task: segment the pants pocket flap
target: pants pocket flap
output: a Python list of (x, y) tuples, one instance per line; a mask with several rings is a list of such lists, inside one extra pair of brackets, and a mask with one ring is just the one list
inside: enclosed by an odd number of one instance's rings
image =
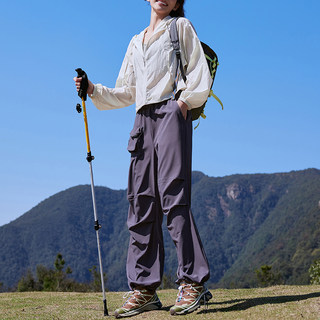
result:
[(138, 128), (134, 128), (130, 133), (130, 138), (129, 138), (127, 150), (130, 152), (133, 152), (137, 150), (137, 146), (138, 142), (139, 141), (141, 137), (143, 132), (143, 128), (139, 127)]

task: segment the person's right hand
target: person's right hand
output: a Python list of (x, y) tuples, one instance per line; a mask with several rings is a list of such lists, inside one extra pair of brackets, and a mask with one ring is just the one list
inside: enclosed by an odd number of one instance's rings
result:
[[(93, 94), (94, 86), (92, 82), (88, 79), (88, 85), (87, 94), (89, 95)], [(79, 91), (81, 84), (82, 78), (74, 77), (73, 79), (75, 82), (76, 87), (77, 91)]]

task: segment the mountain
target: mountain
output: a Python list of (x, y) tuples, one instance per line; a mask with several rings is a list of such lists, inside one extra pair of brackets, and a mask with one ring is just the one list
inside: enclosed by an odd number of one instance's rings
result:
[[(248, 287), (257, 285), (255, 270), (266, 264), (271, 265), (273, 270), (281, 275), (284, 284), (308, 284), (308, 269), (313, 261), (320, 258), (320, 170), (309, 169), (286, 173), (235, 175), (223, 177), (209, 177), (200, 172), (193, 172), (192, 210), (208, 257), (211, 269), (211, 285), (223, 287)], [(73, 270), (72, 277), (79, 281), (89, 281), (90, 277), (89, 269), (94, 265), (98, 265), (96, 240), (90, 186), (84, 185), (74, 187), (58, 193), (45, 200), (16, 220), (0, 228), (0, 281), (6, 286), (14, 286), (29, 268), (34, 273), (37, 265), (42, 264), (51, 268), (58, 252), (62, 253), (67, 265)], [(100, 233), (104, 271), (107, 275), (107, 286), (109, 290), (127, 290), (125, 267), (126, 254), (129, 235), (126, 227), (127, 203), (125, 190), (112, 190), (105, 187), (96, 187), (96, 198), (99, 221), (102, 226)], [(173, 275), (176, 268), (176, 256), (174, 247), (165, 226), (164, 229), (166, 260), (165, 273)]]

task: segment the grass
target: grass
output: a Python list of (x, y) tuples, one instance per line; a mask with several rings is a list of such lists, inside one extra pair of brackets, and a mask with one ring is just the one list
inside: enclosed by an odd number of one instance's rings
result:
[[(212, 290), (213, 298), (209, 303), (208, 308), (202, 307), (193, 313), (185, 316), (175, 317), (170, 316), (169, 310), (175, 301), (177, 290), (159, 290), (158, 294), (163, 304), (162, 310), (148, 312), (132, 317), (136, 320), (147, 319), (157, 320), (172, 319), (237, 319), (263, 320), (270, 319), (297, 319), (320, 320), (320, 285), (316, 286), (278, 286), (265, 288), (247, 289), (222, 289)], [(41, 319), (60, 320), (68, 319), (72, 320), (89, 319), (107, 319), (103, 315), (102, 293), (74, 293), (29, 292), (25, 293), (0, 293), (0, 320), (15, 319)], [(107, 292), (108, 311), (110, 315), (123, 303), (122, 292)]]

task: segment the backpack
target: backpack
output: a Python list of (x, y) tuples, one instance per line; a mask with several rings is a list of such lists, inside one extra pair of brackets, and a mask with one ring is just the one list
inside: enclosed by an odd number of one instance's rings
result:
[[(175, 17), (172, 21), (170, 25), (170, 36), (173, 47), (177, 57), (178, 65), (177, 69), (180, 68), (180, 72), (184, 82), (186, 82), (186, 78), (182, 62), (180, 50), (180, 46), (178, 33), (176, 24), (178, 17)], [(211, 49), (206, 43), (200, 42), (203, 49), (211, 76), (214, 82), (217, 67), (219, 64), (217, 56), (213, 49)], [(199, 119), (200, 116), (205, 119), (206, 117), (204, 114), (204, 110), (207, 100), (203, 105), (197, 108), (191, 109), (191, 115), (193, 121)], [(212, 89), (213, 81), (212, 84), (208, 98), (211, 96), (215, 98), (219, 103), (223, 109), (223, 105), (219, 98), (213, 93)], [(179, 97), (179, 92), (177, 98)]]

